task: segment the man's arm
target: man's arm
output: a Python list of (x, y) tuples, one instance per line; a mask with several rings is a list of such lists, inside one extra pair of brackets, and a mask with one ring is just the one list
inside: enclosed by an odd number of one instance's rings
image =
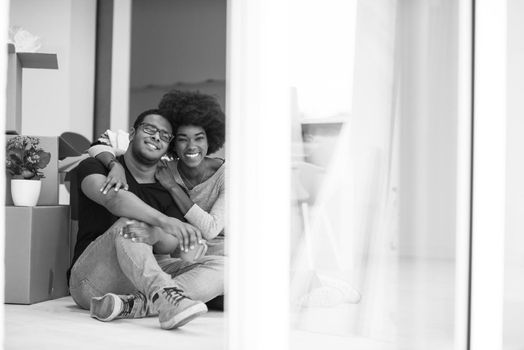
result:
[(158, 240), (153, 246), (153, 250), (155, 254), (172, 254), (179, 245), (178, 239), (172, 235), (165, 233), (161, 228), (157, 227), (152, 227), (152, 230), (158, 234)]
[(131, 220), (126, 223), (122, 230), (124, 238), (130, 239), (134, 242), (139, 243), (144, 243), (153, 246), (153, 252), (157, 254), (172, 254), (179, 244), (178, 239), (172, 235), (165, 233), (162, 229), (157, 226), (152, 226), (140, 221)]
[(199, 242), (195, 249), (189, 252), (175, 252), (175, 250), (178, 246), (178, 241), (175, 237), (164, 232), (158, 227), (149, 225), (143, 222), (133, 220), (129, 220), (123, 228), (123, 234), (124, 238), (130, 239), (134, 242), (139, 243), (144, 243), (153, 246), (153, 252), (156, 254), (169, 254), (172, 256), (179, 253), (179, 257), (186, 261), (193, 261), (204, 255), (207, 250), (207, 247), (205, 241)]
[(114, 215), (120, 217), (126, 217), (142, 221), (153, 226), (157, 226), (167, 233), (176, 237), (181, 244), (182, 250), (187, 250), (202, 238), (199, 230), (175, 218), (169, 217), (145, 203), (132, 193), (127, 191), (111, 191), (106, 194), (100, 192), (101, 185), (106, 181), (106, 176), (99, 174), (90, 174), (83, 179), (81, 183), (81, 190), (86, 196), (95, 202), (103, 206)]

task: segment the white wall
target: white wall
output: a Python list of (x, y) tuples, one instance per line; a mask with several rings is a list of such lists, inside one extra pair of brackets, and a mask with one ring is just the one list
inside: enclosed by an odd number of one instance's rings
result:
[(95, 48), (96, 10), (96, 0), (17, 0), (10, 3), (10, 25), (21, 26), (42, 39), (42, 46), (39, 52), (57, 53), (59, 70), (47, 70), (25, 69), (23, 73), (22, 132), (26, 134), (48, 136), (55, 136), (67, 131), (73, 131), (82, 134), (91, 140), (93, 127)]
[[(227, 25), (226, 0), (134, 0), (132, 12), (131, 72), (130, 81), (130, 117), (131, 122), (141, 112), (147, 109), (156, 107), (162, 95), (176, 84), (176, 88), (183, 90), (196, 90), (216, 96), (225, 108), (226, 42), (226, 29)], [(212, 82), (205, 82), (209, 79), (215, 80)]]
[(188, 83), (199, 82), (206, 79), (225, 79), (226, 35), (226, 0), (134, 0), (133, 5), (132, 71), (131, 82), (131, 87), (140, 87), (149, 83), (164, 84), (172, 84), (176, 82), (184, 82)]

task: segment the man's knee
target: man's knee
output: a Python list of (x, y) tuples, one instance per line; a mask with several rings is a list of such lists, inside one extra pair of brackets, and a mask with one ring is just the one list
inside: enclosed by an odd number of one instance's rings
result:
[(122, 217), (116, 221), (111, 226), (106, 232), (106, 233), (109, 232), (115, 233), (119, 235), (119, 234), (123, 228), (129, 220), (128, 218)]
[(198, 262), (214, 269), (221, 273), (224, 272), (225, 267), (225, 263), (226, 257), (224, 256), (207, 255), (201, 258), (200, 258)]
[(113, 233), (114, 236), (115, 246), (118, 254), (124, 252), (132, 255), (135, 253), (153, 255), (153, 247), (148, 244), (140, 242), (133, 242), (130, 238), (126, 238), (118, 231)]
[(79, 283), (70, 286), (70, 293), (74, 302), (81, 308), (89, 310), (90, 308), (90, 304), (91, 298), (103, 295), (102, 293), (92, 286), (87, 280), (84, 280)]
[(217, 277), (209, 281), (209, 287), (214, 290), (212, 292), (213, 297), (219, 295), (223, 295), (225, 287), (224, 286), (224, 280), (225, 264), (226, 256), (206, 256), (202, 258), (201, 263), (205, 266), (211, 269), (216, 273), (213, 275)]

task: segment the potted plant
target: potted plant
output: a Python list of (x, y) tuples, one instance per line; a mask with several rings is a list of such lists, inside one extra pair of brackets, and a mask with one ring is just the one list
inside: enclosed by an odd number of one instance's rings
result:
[(41, 170), (49, 164), (51, 155), (38, 146), (40, 141), (38, 137), (22, 136), (17, 135), (7, 141), (6, 152), (6, 169), (12, 177), (11, 182), (11, 192), (14, 204), (18, 206), (36, 206), (41, 188), (41, 183), (40, 179), (45, 177)]

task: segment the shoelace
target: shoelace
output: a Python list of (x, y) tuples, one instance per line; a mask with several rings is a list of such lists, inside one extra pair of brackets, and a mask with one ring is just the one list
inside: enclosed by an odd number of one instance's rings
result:
[(120, 315), (120, 317), (125, 317), (130, 315), (134, 305), (136, 299), (142, 297), (138, 294), (134, 293), (130, 295), (129, 294), (128, 299), (124, 300), (123, 299), (124, 305), (123, 310)]
[(171, 287), (169, 288), (164, 288), (162, 292), (165, 298), (172, 303), (176, 305), (178, 302), (186, 297), (183, 293), (183, 291), (175, 287)]

